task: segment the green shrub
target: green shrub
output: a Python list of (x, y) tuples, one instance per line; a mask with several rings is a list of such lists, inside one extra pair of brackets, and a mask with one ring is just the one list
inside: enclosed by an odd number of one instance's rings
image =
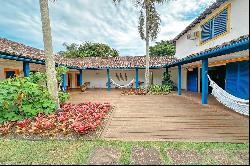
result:
[(152, 93), (170, 93), (172, 91), (173, 87), (170, 85), (161, 85), (153, 84), (155, 85), (151, 85), (149, 88), (149, 92)]
[(33, 73), (30, 73), (29, 80), (34, 83), (36, 84), (45, 85), (46, 85), (46, 81), (47, 77), (45, 73), (37, 72)]
[(18, 78), (8, 79), (0, 82), (0, 123), (7, 121), (14, 121), (23, 119), (33, 117), (40, 113), (44, 113), (47, 114), (52, 112), (56, 109), (56, 105), (50, 96), (46, 87), (42, 85), (34, 83), (40, 80), (33, 77), (26, 78), (16, 77)]
[(62, 74), (66, 74), (69, 70), (68, 68), (63, 66), (60, 66), (56, 68), (57, 76), (58, 83), (59, 82), (63, 81), (62, 80)]
[(177, 87), (173, 81), (172, 82), (171, 77), (169, 73), (165, 72), (164, 73), (162, 79), (163, 79), (162, 84), (163, 85), (169, 86), (173, 88), (170, 90), (176, 90), (177, 88)]
[(69, 93), (64, 92), (60, 91), (59, 93), (59, 97), (60, 103), (61, 104), (65, 103), (69, 98)]

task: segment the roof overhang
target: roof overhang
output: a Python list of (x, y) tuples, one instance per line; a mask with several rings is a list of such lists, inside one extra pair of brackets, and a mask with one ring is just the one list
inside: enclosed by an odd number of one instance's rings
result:
[(194, 56), (189, 56), (180, 60), (178, 60), (180, 61), (164, 66), (168, 68), (173, 67), (180, 65), (181, 65), (194, 62), (197, 61), (203, 60), (203, 59), (215, 57), (219, 56), (233, 53), (249, 49), (249, 37), (238, 41), (234, 42), (231, 43), (221, 47), (211, 49), (211, 50), (200, 53)]

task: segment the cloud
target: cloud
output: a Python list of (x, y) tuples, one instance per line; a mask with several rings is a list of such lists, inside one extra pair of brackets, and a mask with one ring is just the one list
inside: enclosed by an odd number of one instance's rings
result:
[[(113, 5), (112, 0), (60, 0), (50, 4), (50, 13), (54, 51), (57, 52), (64, 49), (62, 45), (64, 42), (71, 43), (81, 43), (85, 41), (98, 42), (105, 43), (118, 50), (121, 55), (129, 55), (133, 56), (140, 55), (144, 55), (145, 51), (145, 44), (140, 38), (137, 28), (138, 24), (138, 11), (130, 1), (126, 0), (119, 7)], [(6, 1), (1, 1), (0, 20), (0, 37), (5, 37), (9, 39), (21, 42), (41, 49), (43, 48), (42, 35), (39, 6), (39, 0), (10, 0)], [(211, 4), (214, 0), (177, 0), (162, 5), (156, 6), (162, 18), (161, 31), (157, 40), (167, 40), (172, 39), (197, 17), (205, 8)]]

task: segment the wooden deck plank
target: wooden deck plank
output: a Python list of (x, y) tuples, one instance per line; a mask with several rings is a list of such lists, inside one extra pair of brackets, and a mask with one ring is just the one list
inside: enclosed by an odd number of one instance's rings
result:
[(121, 96), (119, 90), (113, 90), (109, 93), (105, 90), (90, 90), (84, 93), (76, 91), (71, 92), (70, 102), (77, 103), (88, 101), (97, 102), (109, 102), (116, 107), (109, 123), (102, 135), (102, 138), (114, 140), (142, 140), (175, 141), (215, 142), (227, 142), (244, 143), (249, 142), (249, 118), (238, 114), (232, 111), (220, 104), (213, 98), (210, 96), (209, 101), (209, 105), (205, 106), (200, 104), (200, 95), (189, 93), (183, 93), (183, 96), (178, 96), (174, 93), (166, 96), (156, 96), (152, 95), (142, 96)]

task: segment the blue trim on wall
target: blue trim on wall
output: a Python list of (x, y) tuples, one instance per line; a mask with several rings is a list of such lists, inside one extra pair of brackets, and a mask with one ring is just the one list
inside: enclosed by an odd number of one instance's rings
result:
[(208, 71), (208, 58), (204, 59), (202, 61), (202, 104), (208, 104), (208, 75), (207, 77)]
[(139, 89), (139, 70), (140, 69), (136, 68), (136, 89)]
[(111, 90), (111, 86), (110, 73), (110, 69), (107, 69), (107, 74), (108, 88), (109, 93)]
[(67, 89), (66, 85), (68, 83), (66, 82), (67, 78), (66, 80), (66, 74), (63, 74), (62, 77), (62, 89), (65, 93)]
[(29, 62), (23, 62), (23, 69), (24, 77), (29, 77), (30, 73), (30, 67)]
[(181, 65), (178, 65), (178, 95), (181, 95), (181, 83), (182, 85), (181, 80)]
[(79, 70), (80, 74), (79, 78), (80, 82), (80, 86), (83, 85), (83, 70)]
[(210, 58), (219, 56), (232, 53), (241, 51), (249, 49), (249, 39), (243, 39), (243, 40), (230, 44), (221, 48), (218, 48), (213, 50), (198, 54), (197, 56), (186, 57), (186, 58), (180, 61), (169, 65), (165, 65), (165, 67), (174, 67), (176, 66), (185, 64), (201, 60), (205, 58)]

